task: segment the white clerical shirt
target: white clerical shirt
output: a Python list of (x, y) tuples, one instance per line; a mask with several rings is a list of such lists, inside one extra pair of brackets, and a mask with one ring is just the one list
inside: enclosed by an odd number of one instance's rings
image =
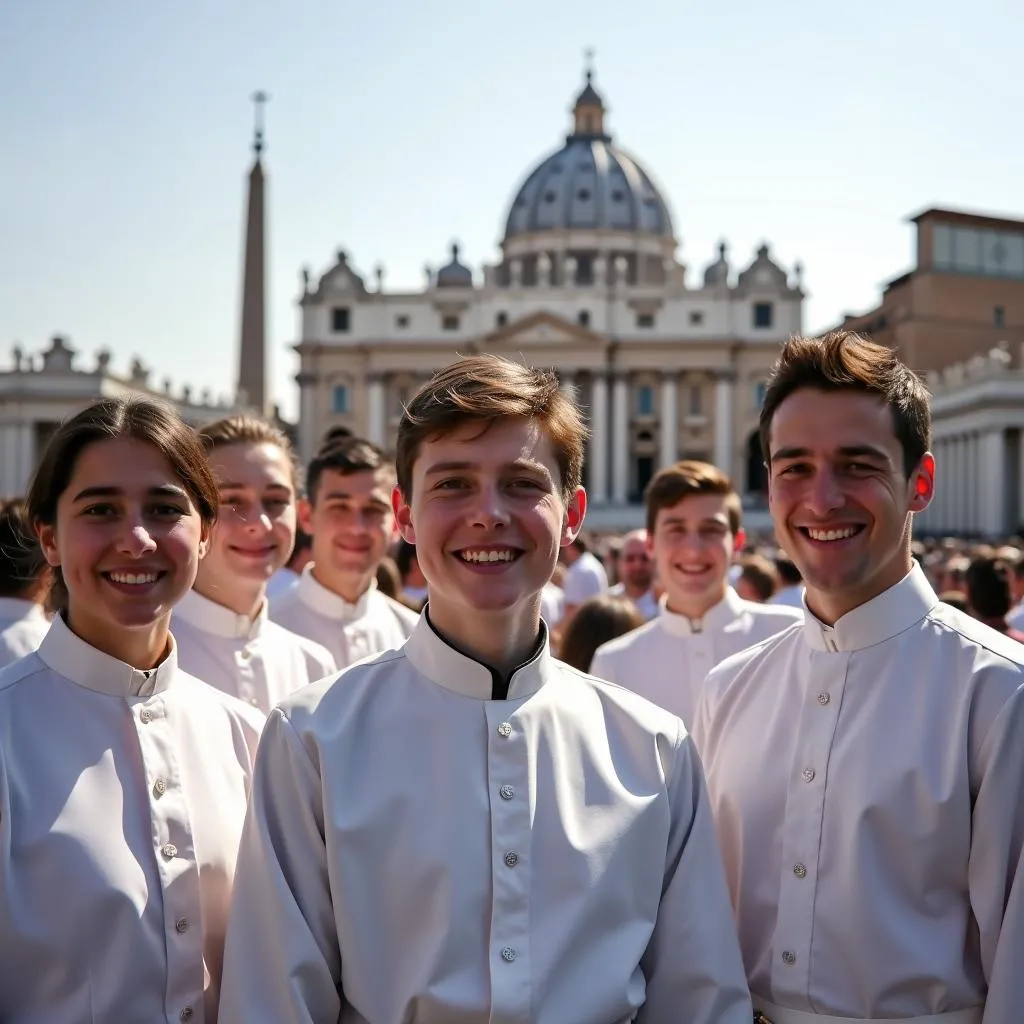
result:
[(707, 611), (702, 619), (694, 620), (669, 610), (666, 596), (661, 597), (659, 616), (645, 625), (601, 645), (596, 651), (590, 667), (591, 673), (631, 689), (681, 718), (690, 728), (704, 681), (711, 669), (726, 658), (802, 620), (802, 613), (790, 608), (769, 606), (743, 600), (731, 587), (723, 599)]
[(49, 629), (50, 619), (40, 604), (23, 599), (6, 597), (0, 599), (0, 668), (5, 666), (36, 650)]
[(512, 674), (505, 699), (490, 699), (501, 687), (489, 668), (457, 651), (436, 635), (425, 613), (407, 644), (294, 694), (270, 715), (262, 740), (238, 865), (227, 945), (221, 1011), (224, 1020), (258, 1024), (342, 1021), (346, 1024), (611, 1024), (634, 1019), (655, 1024), (749, 1024), (752, 1015), (698, 758), (679, 720), (634, 694), (576, 671), (551, 657), (545, 636), (533, 659)]
[(303, 569), (298, 584), (270, 601), (270, 618), (288, 630), (310, 639), (328, 649), (339, 668), (345, 668), (359, 660), (401, 646), (410, 635), (420, 615), (378, 591), (375, 580), (355, 604), (349, 604), (344, 598), (320, 584), (312, 574), (313, 565), (309, 564)]
[(211, 1024), (215, 1021), (230, 889), (262, 715), (179, 670), (174, 648), (156, 669), (140, 672), (81, 641), (58, 616), (37, 652), (0, 671), (0, 1019), (6, 1024), (111, 1024), (115, 1022)]
[(255, 619), (240, 615), (192, 590), (175, 606), (171, 628), (177, 644), (178, 660), (182, 669), (225, 692), (258, 708), (265, 713), (296, 689), (336, 672), (335, 660), (324, 647), (269, 620), (266, 602)]
[(826, 627), (808, 612), (806, 622), (724, 662), (707, 681), (692, 731), (706, 770), (755, 1008), (760, 998), (796, 1010), (856, 1018), (909, 1018), (984, 1006), (984, 1024), (1006, 1024), (1019, 1018), (1024, 1000), (1024, 647), (940, 602), (917, 566), (900, 583)]

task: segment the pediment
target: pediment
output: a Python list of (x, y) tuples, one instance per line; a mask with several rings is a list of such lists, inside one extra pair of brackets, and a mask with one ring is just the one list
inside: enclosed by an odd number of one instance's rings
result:
[(512, 349), (536, 347), (597, 346), (605, 343), (603, 337), (587, 328), (549, 312), (541, 311), (526, 316), (507, 324), (488, 335), (485, 340), (489, 348), (507, 348)]

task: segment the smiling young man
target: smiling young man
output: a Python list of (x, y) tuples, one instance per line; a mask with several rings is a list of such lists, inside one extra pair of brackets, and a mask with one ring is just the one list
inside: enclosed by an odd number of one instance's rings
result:
[(768, 464), (770, 506), (778, 539), (801, 572), (806, 588), (806, 623), (726, 661), (708, 678), (696, 713), (694, 736), (707, 772), (755, 1008), (776, 1024), (808, 1024), (812, 1021), (914, 1020), (936, 1024), (999, 1024), (1018, 1019), (1024, 1000), (1024, 647), (939, 601), (911, 554), (911, 523), (932, 499), (935, 477), (928, 392), (891, 350), (843, 332), (817, 339), (794, 338), (785, 346), (770, 382), (761, 415), (761, 437)]
[(297, 584), (270, 599), (270, 617), (280, 625), (327, 648), (341, 669), (363, 658), (400, 646), (410, 636), (418, 617), (414, 612), (376, 590), (376, 573), (396, 534), (391, 502), (395, 468), (375, 445), (356, 437), (328, 439), (307, 467), (306, 498), (299, 506), (299, 526), (312, 537), (312, 560), (303, 570)]
[(250, 1023), (290, 1021), (443, 1024), (621, 1022), (749, 1024), (751, 1011), (698, 757), (679, 720), (627, 690), (582, 674), (551, 658), (539, 599), (562, 546), (570, 543), (582, 524), (587, 498), (579, 485), (585, 434), (579, 413), (552, 374), (483, 355), (444, 368), (412, 398), (399, 427), (395, 514), (429, 584), (429, 603), (407, 644), (291, 696), (272, 714), (260, 748), (258, 774), (237, 873), (222, 1000), (223, 1019)]
[(658, 471), (645, 492), (648, 538), (659, 580), (664, 590), (658, 617), (641, 628), (600, 646), (590, 667), (593, 674), (631, 688), (691, 724), (700, 690), (709, 671), (723, 659), (792, 625), (801, 617), (795, 610), (765, 606), (742, 600), (727, 581), (734, 554), (744, 547), (740, 500), (728, 477), (713, 465), (697, 461), (684, 461)]

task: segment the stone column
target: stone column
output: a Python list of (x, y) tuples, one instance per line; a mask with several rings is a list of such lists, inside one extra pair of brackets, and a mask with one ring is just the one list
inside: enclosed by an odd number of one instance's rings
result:
[(950, 479), (949, 474), (950, 468), (948, 451), (949, 451), (948, 439), (937, 439), (933, 444), (936, 463), (936, 482), (935, 491), (932, 502), (926, 513), (925, 525), (928, 530), (933, 533), (939, 533), (947, 529), (948, 511), (948, 506), (951, 495), (949, 485)]
[(990, 538), (1000, 537), (1006, 530), (1006, 463), (1005, 436), (1003, 430), (991, 430), (980, 436), (977, 443), (979, 480), (978, 495), (979, 506), (978, 525), (979, 531)]
[(965, 489), (966, 483), (963, 472), (963, 462), (964, 440), (962, 436), (958, 435), (950, 440), (951, 450), (951, 470), (949, 484), (952, 497), (949, 527), (950, 532), (959, 532), (965, 529), (966, 499)]
[(590, 407), (590, 419), (591, 435), (588, 456), (588, 495), (591, 502), (596, 505), (606, 504), (608, 499), (608, 481), (607, 477), (608, 457), (608, 386), (607, 377), (604, 371), (597, 371), (593, 373)]
[(299, 400), (298, 446), (298, 455), (300, 463), (304, 467), (312, 460), (317, 445), (315, 414), (315, 387), (318, 381), (317, 375), (309, 372), (301, 372), (294, 377), (300, 389)]
[(386, 443), (386, 420), (384, 375), (377, 372), (369, 372), (367, 376), (368, 393), (367, 414), (367, 439), (382, 449)]
[(629, 381), (625, 374), (619, 373), (614, 377), (613, 390), (613, 409), (612, 424), (613, 436), (612, 497), (615, 504), (625, 504), (628, 496), (630, 440), (629, 419)]
[(661, 469), (674, 464), (678, 458), (678, 375), (674, 372), (664, 373), (661, 388), (660, 430), (660, 449), (659, 460)]
[(35, 450), (35, 432), (33, 423), (22, 423), (19, 429), (19, 460), (21, 485), (18, 492), (24, 494), (35, 471), (37, 458), (37, 454)]
[(574, 401), (577, 401), (575, 381), (577, 372), (573, 369), (560, 369), (558, 373), (561, 391)]
[(735, 377), (731, 371), (721, 371), (715, 377), (715, 423), (714, 464), (732, 478), (734, 469), (733, 404)]

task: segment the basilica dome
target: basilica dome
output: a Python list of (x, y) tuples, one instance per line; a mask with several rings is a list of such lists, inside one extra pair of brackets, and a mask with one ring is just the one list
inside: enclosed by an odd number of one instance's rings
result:
[(637, 233), (669, 239), (673, 238), (673, 227), (667, 203), (649, 175), (632, 156), (613, 144), (605, 129), (605, 106), (592, 81), (592, 72), (587, 71), (585, 85), (573, 107), (574, 129), (560, 149), (543, 159), (528, 175), (513, 199), (504, 232), (505, 241), (539, 232), (614, 231)]

